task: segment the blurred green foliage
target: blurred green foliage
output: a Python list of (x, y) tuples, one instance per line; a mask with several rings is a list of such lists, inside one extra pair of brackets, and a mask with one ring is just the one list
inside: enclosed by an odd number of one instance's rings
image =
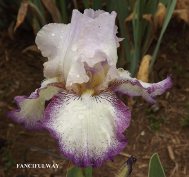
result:
[(2, 153), (2, 157), (1, 161), (5, 163), (5, 165), (3, 169), (5, 171), (7, 171), (12, 165), (16, 165), (16, 161), (14, 159), (12, 155), (11, 149), (11, 145), (9, 141), (8, 140), (6, 147), (2, 147), (1, 149)]
[(181, 125), (184, 126), (189, 126), (189, 103), (188, 102), (184, 102), (186, 103), (183, 103), (183, 106), (188, 110), (188, 114), (184, 115), (184, 119), (181, 119)]
[(177, 44), (178, 43), (172, 43), (170, 47), (172, 49), (173, 53), (178, 53)]
[(150, 126), (153, 132), (155, 132), (159, 131), (160, 125), (161, 124), (165, 124), (167, 123), (167, 119), (163, 116), (162, 115), (158, 116), (157, 116), (154, 114), (153, 113), (151, 110), (152, 109), (145, 109), (144, 112), (146, 113), (147, 117), (150, 122)]

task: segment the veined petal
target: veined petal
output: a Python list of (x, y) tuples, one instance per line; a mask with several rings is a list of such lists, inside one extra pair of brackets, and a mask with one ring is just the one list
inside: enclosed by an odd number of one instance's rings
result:
[(50, 99), (61, 90), (61, 85), (57, 83), (52, 83), (50, 82), (57, 80), (55, 79), (46, 79), (42, 84), (41, 88), (38, 89), (34, 92), (28, 97), (24, 96), (16, 96), (15, 99), (14, 99), (19, 109), (18, 110), (14, 110), (7, 113), (7, 116), (16, 122), (19, 123), (23, 124), (26, 129), (31, 130), (41, 130), (45, 129), (37, 122), (40, 120), (42, 121), (44, 118), (45, 101)]
[(126, 94), (130, 97), (137, 96), (142, 96), (145, 100), (151, 104), (155, 104), (156, 103), (155, 99), (157, 95), (160, 95), (164, 93), (167, 89), (172, 87), (172, 84), (171, 77), (169, 76), (164, 80), (160, 82), (152, 84), (143, 82), (135, 78), (131, 78), (129, 72), (124, 70), (125, 69), (120, 68), (118, 70), (120, 74), (120, 77), (110, 85), (111, 89), (115, 92), (119, 92), (121, 94)]
[(112, 160), (114, 156), (121, 152), (127, 144), (127, 140), (121, 133), (129, 126), (130, 122), (130, 112), (128, 108), (117, 98), (116, 94), (111, 91), (106, 91), (96, 96), (92, 96), (93, 91), (89, 90), (84, 94), (80, 97), (75, 94), (64, 91), (59, 92), (56, 96), (54, 96), (51, 102), (48, 106), (45, 111), (45, 120), (41, 124), (44, 128), (48, 129), (53, 136), (58, 140), (59, 148), (62, 154), (72, 160), (74, 164), (80, 167), (86, 167), (88, 166), (99, 167), (103, 164), (105, 160)]

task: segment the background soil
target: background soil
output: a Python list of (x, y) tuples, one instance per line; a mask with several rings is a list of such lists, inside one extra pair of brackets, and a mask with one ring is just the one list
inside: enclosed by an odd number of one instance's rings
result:
[[(159, 53), (151, 77), (151, 82), (157, 82), (166, 78), (166, 76), (172, 74), (173, 87), (162, 95), (157, 97), (158, 104), (153, 107), (149, 105), (141, 98), (135, 98), (132, 113), (132, 120), (129, 128), (123, 133), (128, 139), (128, 144), (121, 155), (115, 156), (114, 162), (106, 161), (102, 167), (93, 169), (93, 177), (114, 177), (118, 170), (131, 155), (138, 158), (131, 176), (134, 177), (146, 177), (148, 174), (148, 167), (150, 158), (153, 153), (157, 152), (160, 158), (167, 177), (176, 176), (189, 177), (189, 167), (188, 163), (189, 157), (189, 126), (181, 126), (181, 121), (185, 116), (189, 115), (189, 85), (188, 81), (189, 77), (189, 27), (185, 25), (171, 23), (164, 36), (161, 44)], [(52, 137), (48, 131), (43, 131), (35, 132), (26, 130), (23, 126), (14, 122), (6, 116), (7, 112), (18, 108), (13, 100), (16, 95), (24, 95), (29, 96), (37, 87), (38, 89), (43, 78), (43, 64), (45, 60), (40, 53), (31, 52), (21, 53), (25, 48), (34, 43), (34, 36), (31, 34), (20, 33), (15, 41), (10, 40), (5, 33), (1, 33), (0, 64), (0, 149), (0, 159), (2, 159), (10, 154), (8, 162), (15, 160), (17, 164), (23, 164), (24, 153), (27, 146), (35, 146), (60, 155), (59, 149), (56, 140)], [(59, 169), (28, 169), (28, 174), (37, 177), (47, 177), (52, 176), (56, 177), (65, 176), (68, 161), (58, 159), (37, 150), (30, 150), (27, 155), (28, 163), (35, 163), (40, 164), (44, 163), (59, 164)], [(7, 162), (0, 160), (0, 177), (15, 177), (20, 174), (24, 174), (23, 169), (18, 169), (13, 163), (6, 171), (2, 170), (7, 167)], [(152, 52), (156, 43), (155, 39), (148, 53)], [(171, 147), (174, 157), (170, 156), (168, 150)], [(121, 98), (127, 105), (127, 96)], [(159, 130), (156, 132), (153, 131), (159, 126)]]

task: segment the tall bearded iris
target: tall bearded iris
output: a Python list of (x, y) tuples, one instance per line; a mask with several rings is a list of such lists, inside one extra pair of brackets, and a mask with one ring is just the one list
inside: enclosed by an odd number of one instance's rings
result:
[[(100, 10), (95, 12), (91, 9), (86, 9), (82, 15), (78, 10), (73, 10), (71, 23), (67, 25), (63, 24), (49, 24), (43, 27), (37, 35), (36, 40), (37, 46), (48, 60), (44, 65), (44, 75), (46, 79), (42, 82), (41, 87), (34, 92), (29, 97), (23, 96), (14, 97), (19, 109), (9, 112), (8, 116), (16, 122), (23, 124), (26, 129), (31, 130), (39, 130), (48, 129), (51, 134), (58, 140), (59, 148), (62, 154), (72, 160), (74, 164), (80, 167), (86, 167), (88, 166), (99, 167), (103, 164), (105, 160), (113, 160), (113, 157), (122, 151), (127, 144), (127, 139), (122, 134), (129, 125), (131, 116), (129, 108), (121, 102), (114, 92), (118, 92), (122, 94), (126, 94), (131, 97), (136, 96), (143, 96), (145, 100), (151, 104), (156, 103), (155, 96), (159, 95), (172, 86), (170, 77), (156, 84), (149, 84), (130, 77), (129, 72), (122, 69), (116, 69), (117, 57), (117, 47), (119, 47), (119, 43), (122, 39), (116, 37), (117, 27), (115, 24), (116, 12), (110, 14)], [(45, 101), (51, 100), (47, 107), (45, 109)]]

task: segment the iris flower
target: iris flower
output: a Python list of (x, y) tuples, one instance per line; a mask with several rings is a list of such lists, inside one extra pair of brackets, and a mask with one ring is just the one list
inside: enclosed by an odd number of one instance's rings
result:
[[(71, 23), (66, 25), (53, 23), (44, 26), (38, 33), (36, 39), (36, 44), (41, 51), (43, 56), (48, 58), (48, 61), (44, 63), (44, 76), (46, 79), (42, 82), (41, 87), (35, 90), (29, 97), (23, 96), (14, 97), (19, 109), (8, 112), (8, 117), (18, 123), (22, 123), (27, 130), (40, 130), (47, 129), (58, 142), (60, 152), (66, 157), (73, 161), (74, 164), (79, 167), (89, 167), (87, 166), (99, 167), (107, 160), (113, 160), (113, 157), (122, 151), (127, 144), (127, 138), (122, 134), (130, 124), (131, 114), (129, 108), (122, 103), (114, 92), (125, 94), (130, 97), (137, 96), (142, 96), (149, 104), (156, 104), (155, 97), (162, 94), (166, 89), (170, 88), (172, 84), (170, 76), (158, 83), (154, 84), (145, 83), (141, 81), (131, 77), (129, 72), (122, 69), (116, 69), (117, 58), (117, 48), (121, 39), (116, 36), (117, 30), (115, 24), (116, 12), (108, 13), (101, 10), (95, 11), (91, 9), (86, 9), (83, 14), (77, 10), (73, 10)], [(51, 100), (47, 107), (45, 109), (45, 101)]]

